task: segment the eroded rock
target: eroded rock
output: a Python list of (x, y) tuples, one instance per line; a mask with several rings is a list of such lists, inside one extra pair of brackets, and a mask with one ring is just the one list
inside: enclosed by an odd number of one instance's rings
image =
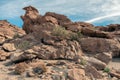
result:
[(3, 47), (4, 50), (11, 52), (11, 51), (15, 51), (16, 49), (14, 44), (12, 43), (4, 43), (2, 47)]

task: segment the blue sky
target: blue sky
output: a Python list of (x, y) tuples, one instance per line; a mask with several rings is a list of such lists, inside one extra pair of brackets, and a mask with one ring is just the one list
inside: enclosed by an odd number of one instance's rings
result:
[(39, 11), (41, 15), (42, 15), (46, 14), (44, 13), (50, 11), (50, 12), (54, 12), (66, 15), (67, 16), (73, 21), (83, 21), (92, 23), (96, 25), (107, 25), (113, 23), (120, 23), (120, 0), (76, 0), (78, 1), (72, 0), (0, 0), (0, 20), (4, 20), (5, 19), (12, 23), (13, 24), (18, 26), (21, 27), (23, 23), (21, 19), (20, 20), (20, 16), (24, 14), (24, 10), (21, 9), (26, 6), (31, 5), (37, 8)]

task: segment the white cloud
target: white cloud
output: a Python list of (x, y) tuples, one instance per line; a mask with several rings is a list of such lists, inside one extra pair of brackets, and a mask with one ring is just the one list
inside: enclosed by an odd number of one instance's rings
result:
[(26, 6), (31, 5), (35, 6), (40, 12), (40, 13), (44, 14), (45, 12), (50, 11), (59, 13), (64, 14), (68, 16), (75, 16), (73, 15), (80, 17), (78, 16), (83, 16), (81, 19), (81, 17), (77, 19), (80, 20), (91, 21), (92, 23), (92, 20), (97, 21), (99, 18), (99, 20), (104, 18), (113, 17), (109, 15), (114, 15), (114, 17), (116, 13), (118, 15), (120, 12), (120, 0), (76, 0), (78, 1), (72, 0), (50, 0), (52, 1), (48, 0), (28, 0), (30, 1), (26, 0), (4, 0), (4, 2), (1, 0), (0, 3), (0, 16), (1, 14), (0, 18), (13, 18), (18, 17), (23, 14), (24, 14), (24, 11), (21, 9)]

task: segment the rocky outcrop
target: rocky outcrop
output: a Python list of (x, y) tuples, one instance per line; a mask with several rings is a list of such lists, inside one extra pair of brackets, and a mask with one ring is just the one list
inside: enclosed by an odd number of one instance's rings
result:
[[(23, 30), (20, 29), (15, 26), (12, 25), (6, 21), (2, 20), (0, 22), (0, 60), (2, 65), (7, 65), (9, 66), (0, 66), (0, 72), (6, 72), (6, 74), (10, 73), (14, 74), (18, 73), (20, 75), (24, 76), (24, 78), (29, 77), (33, 80), (32, 76), (38, 78), (36, 79), (45, 80), (90, 80), (99, 79), (104, 80), (106, 77), (106, 80), (108, 79), (108, 75), (115, 76), (113, 77), (119, 78), (119, 72), (117, 71), (112, 71), (111, 67), (110, 69), (106, 67), (108, 64), (112, 59), (112, 57), (117, 56), (117, 58), (120, 54), (120, 41), (119, 37), (120, 37), (119, 25), (115, 24), (116, 25), (109, 25), (106, 27), (96, 27), (93, 25), (89, 23), (81, 22), (72, 22), (70, 19), (63, 15), (52, 12), (47, 12), (44, 16), (40, 15), (37, 9), (31, 6), (29, 6), (22, 9), (26, 10), (25, 15), (21, 16), (22, 20), (23, 19), (24, 24), (23, 25)], [(3, 67), (6, 69), (2, 71)], [(0, 78), (1, 80), (5, 80), (3, 79)], [(8, 71), (4, 71), (6, 70), (10, 70)], [(26, 32), (27, 34), (24, 33)], [(108, 72), (106, 73), (103, 72)]]
[(5, 41), (9, 39), (15, 38), (18, 37), (25, 35), (25, 32), (21, 29), (15, 26), (10, 24), (10, 23), (5, 20), (0, 20), (0, 44), (1, 44)]
[(26, 33), (33, 32), (32, 29), (33, 31), (33, 26), (32, 28), (33, 24), (34, 24), (39, 21), (40, 16), (38, 10), (35, 8), (31, 6), (27, 6), (29, 7), (22, 8), (26, 11), (26, 13), (23, 17), (22, 15), (21, 17), (24, 22), (23, 27), (23, 31), (24, 29)]
[(82, 48), (84, 52), (94, 54), (105, 52), (113, 52), (112, 55), (115, 56), (119, 54), (120, 46), (118, 41), (117, 40), (109, 39), (95, 38), (84, 38), (80, 40), (81, 48)]
[(66, 23), (71, 23), (71, 20), (66, 17), (66, 16), (59, 14), (51, 12), (48, 12), (44, 15), (46, 16), (50, 16), (55, 18), (56, 20), (57, 18), (58, 24), (58, 25), (62, 25), (61, 26)]
[(104, 38), (108, 38), (108, 39), (112, 38), (112, 35), (109, 33), (100, 31), (90, 28), (82, 28), (81, 33), (84, 35), (92, 37)]
[(34, 47), (31, 49), (26, 50), (24, 53), (17, 57), (12, 60), (12, 61), (16, 63), (17, 62), (19, 62), (27, 60), (33, 60), (31, 59), (38, 57), (36, 58), (43, 59), (69, 59), (73, 60), (77, 57), (80, 58), (83, 54), (81, 50), (81, 49), (80, 45), (76, 42), (67, 41), (69, 42), (65, 41), (60, 43), (54, 43), (57, 44), (53, 46), (47, 45), (42, 44), (41, 46), (41, 44), (36, 46), (32, 46)]

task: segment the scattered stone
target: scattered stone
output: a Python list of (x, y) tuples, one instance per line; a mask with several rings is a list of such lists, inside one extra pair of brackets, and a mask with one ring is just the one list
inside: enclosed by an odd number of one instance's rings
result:
[(118, 77), (116, 78), (120, 79), (120, 73), (116, 72), (118, 71), (112, 70), (112, 72), (111, 70), (109, 74), (113, 77)]
[(15, 51), (16, 49), (14, 44), (12, 43), (4, 43), (2, 47), (3, 47), (4, 50), (11, 52), (11, 51)]
[(68, 71), (68, 76), (69, 80), (81, 80), (79, 79), (84, 80), (85, 80), (85, 71), (82, 69), (72, 69)]

